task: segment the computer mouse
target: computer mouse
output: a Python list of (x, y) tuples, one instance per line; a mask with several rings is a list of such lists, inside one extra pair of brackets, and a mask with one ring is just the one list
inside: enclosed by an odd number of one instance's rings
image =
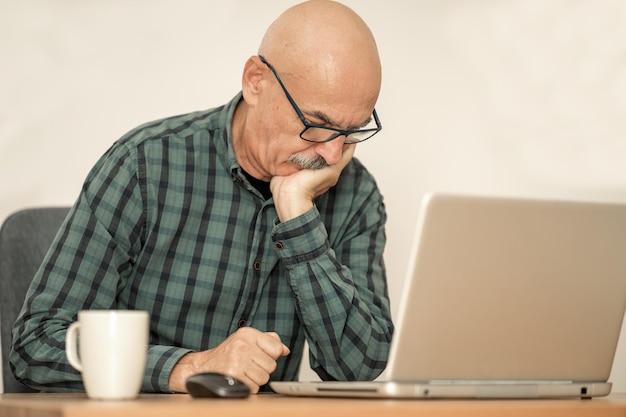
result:
[(214, 372), (207, 372), (193, 375), (187, 378), (186, 383), (186, 388), (189, 394), (195, 398), (205, 398), (209, 397), (218, 398), (244, 398), (250, 395), (250, 388), (244, 383), (230, 376)]

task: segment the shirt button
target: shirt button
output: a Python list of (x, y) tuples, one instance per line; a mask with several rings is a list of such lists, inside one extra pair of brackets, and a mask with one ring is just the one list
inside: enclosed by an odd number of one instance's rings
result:
[(261, 268), (261, 262), (259, 261), (255, 261), (253, 265), (254, 270), (259, 271)]
[(240, 321), (239, 319), (238, 326), (239, 328), (244, 327), (246, 323), (246, 320), (242, 319)]
[(283, 246), (282, 242), (276, 242), (275, 245), (276, 248), (279, 249), (283, 249), (284, 246)]

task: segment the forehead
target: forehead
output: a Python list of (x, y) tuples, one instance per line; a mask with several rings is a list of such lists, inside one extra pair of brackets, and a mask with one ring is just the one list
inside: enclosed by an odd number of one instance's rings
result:
[(357, 129), (365, 125), (371, 118), (378, 94), (378, 90), (373, 91), (371, 85), (360, 84), (347, 80), (342, 82), (335, 80), (331, 82), (310, 77), (298, 76), (289, 77), (289, 84), (283, 79), (284, 84), (302, 113), (314, 123), (321, 123), (338, 128)]

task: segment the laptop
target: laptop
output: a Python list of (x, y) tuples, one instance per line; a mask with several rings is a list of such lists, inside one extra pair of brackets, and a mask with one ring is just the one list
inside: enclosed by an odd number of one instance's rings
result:
[(322, 381), (271, 382), (274, 392), (286, 395), (391, 398), (552, 398), (567, 397), (588, 398), (608, 395), (611, 390), (610, 375), (626, 305), (626, 204), (564, 201), (444, 194), (428, 194), (423, 200), (398, 315), (387, 368), (376, 381), (352, 382)]

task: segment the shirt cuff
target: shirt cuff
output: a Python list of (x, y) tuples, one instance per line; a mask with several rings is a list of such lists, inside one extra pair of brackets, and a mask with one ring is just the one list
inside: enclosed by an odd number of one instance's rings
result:
[(316, 206), (297, 217), (289, 220), (285, 222), (276, 224), (272, 234), (272, 240), (278, 255), (284, 266), (288, 268), (296, 264), (310, 261), (324, 253), (329, 249), (328, 235), (325, 227), (321, 220), (319, 212)]
[(151, 345), (148, 350), (146, 367), (142, 389), (143, 392), (152, 392), (171, 393), (169, 386), (169, 377), (172, 370), (176, 363), (185, 355), (194, 351), (189, 349), (158, 345)]

